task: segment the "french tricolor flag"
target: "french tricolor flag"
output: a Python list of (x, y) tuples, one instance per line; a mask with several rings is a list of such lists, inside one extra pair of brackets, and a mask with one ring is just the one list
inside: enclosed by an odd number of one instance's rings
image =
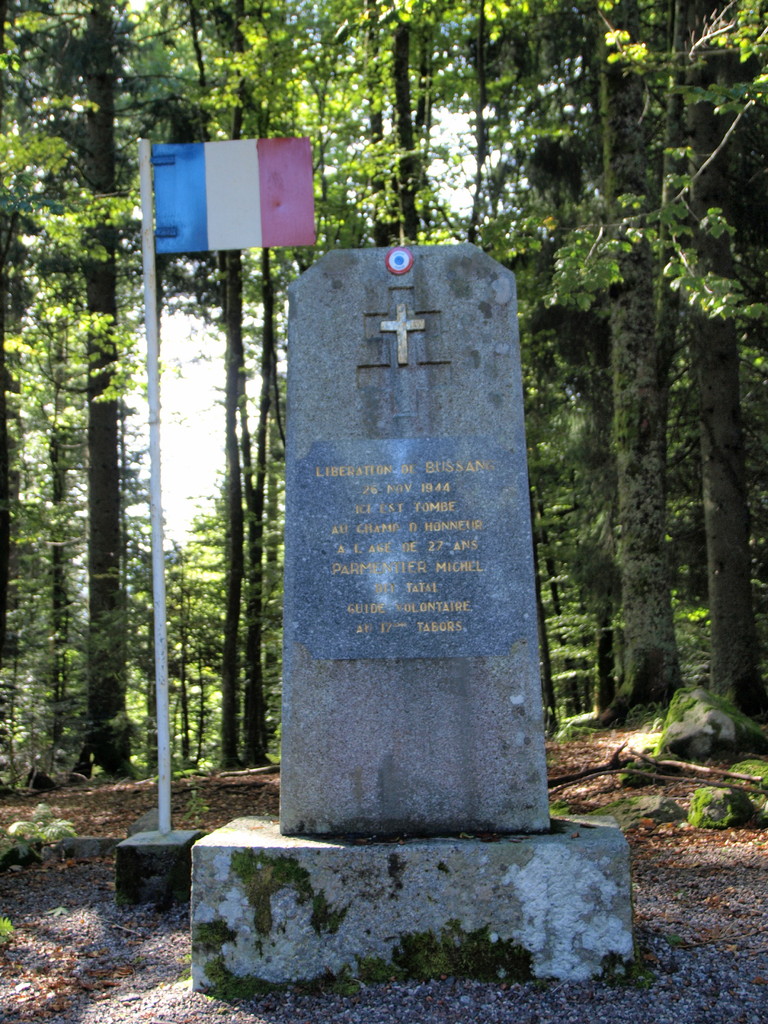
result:
[(263, 247), (312, 245), (315, 241), (312, 159), (309, 138), (272, 138), (188, 144), (158, 144), (152, 146), (155, 200), (155, 240), (157, 253), (170, 253)]

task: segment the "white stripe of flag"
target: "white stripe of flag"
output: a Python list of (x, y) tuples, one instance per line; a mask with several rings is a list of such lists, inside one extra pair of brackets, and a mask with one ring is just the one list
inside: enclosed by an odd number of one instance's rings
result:
[(277, 138), (269, 139), (152, 146), (152, 159), (154, 170), (156, 227), (156, 250), (160, 253), (238, 249), (263, 246), (313, 245), (315, 240), (311, 146), (307, 138)]

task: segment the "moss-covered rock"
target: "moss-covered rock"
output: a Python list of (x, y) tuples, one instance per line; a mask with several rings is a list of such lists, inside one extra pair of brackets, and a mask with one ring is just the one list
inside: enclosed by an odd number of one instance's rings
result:
[(24, 867), (41, 862), (40, 843), (35, 843), (22, 839), (16, 839), (0, 834), (0, 873), (15, 867)]
[(566, 719), (560, 726), (554, 738), (558, 743), (565, 742), (590, 735), (600, 728), (600, 723), (599, 718), (592, 713), (585, 713)]
[(733, 772), (750, 775), (763, 781), (755, 784), (768, 788), (768, 761), (757, 759), (747, 759), (732, 765), (730, 770)]
[(691, 801), (688, 817), (689, 823), (698, 828), (722, 829), (741, 826), (747, 823), (753, 816), (755, 809), (749, 798), (743, 791), (736, 789), (724, 789), (712, 787), (703, 787), (696, 790)]
[(718, 753), (741, 751), (759, 754), (768, 751), (768, 739), (757, 724), (742, 713), (726, 699), (711, 693), (702, 687), (679, 689), (675, 694), (668, 710), (664, 728), (657, 744), (656, 754), (670, 753), (688, 760), (704, 760)]
[(649, 819), (658, 824), (684, 821), (686, 816), (685, 810), (671, 798), (655, 795), (626, 797), (603, 807), (594, 812), (594, 816), (602, 816), (609, 815), (615, 818), (623, 829), (635, 827), (643, 820)]

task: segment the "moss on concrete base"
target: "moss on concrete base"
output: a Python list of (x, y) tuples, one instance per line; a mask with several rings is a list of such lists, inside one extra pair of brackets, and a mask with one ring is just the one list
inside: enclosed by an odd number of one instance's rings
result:
[(293, 889), (300, 905), (311, 901), (312, 907), (311, 925), (317, 934), (337, 932), (346, 914), (346, 908), (333, 908), (328, 902), (323, 891), (315, 892), (311, 884), (309, 872), (293, 858), (282, 856), (272, 856), (262, 852), (244, 850), (232, 854), (232, 869), (242, 882), (248, 899), (254, 909), (254, 921), (256, 929), (261, 935), (268, 935), (272, 930), (273, 924), (271, 908), (271, 897), (282, 889), (289, 887)]
[[(412, 980), (426, 981), (447, 977), (466, 978), (492, 984), (535, 981), (529, 952), (516, 944), (501, 939), (486, 928), (467, 933), (462, 930), (457, 922), (453, 921), (437, 936), (427, 932), (402, 936), (390, 960), (377, 957), (363, 957), (334, 974), (329, 972), (319, 977), (291, 984), (270, 982), (255, 975), (236, 976), (226, 966), (223, 956), (215, 956), (206, 962), (205, 970), (210, 982), (209, 994), (225, 1001), (249, 999), (293, 988), (311, 991), (330, 991), (344, 995), (353, 995), (363, 985)], [(638, 959), (633, 963), (611, 953), (604, 958), (600, 977), (609, 984), (646, 986), (652, 977)]]
[[(391, 965), (382, 964), (385, 973), (394, 969), (397, 977), (425, 980), (445, 975), (492, 982), (529, 980), (533, 977), (530, 953), (518, 945), (500, 938), (486, 928), (468, 932), (462, 930), (458, 921), (450, 921), (438, 936), (428, 932), (402, 936), (392, 955)], [(370, 972), (372, 965), (369, 960), (365, 971)], [(361, 980), (371, 980), (365, 976)]]
[(555, 821), (545, 835), (500, 836), (493, 844), (471, 836), (415, 838), (404, 841), (360, 844), (349, 841), (283, 836), (273, 821), (245, 818), (237, 827), (220, 830), (196, 845), (193, 896), (193, 982), (199, 991), (255, 993), (283, 985), (335, 987), (340, 992), (357, 983), (400, 978), (466, 977), (491, 982), (554, 978), (574, 980), (601, 976), (608, 954), (631, 961), (633, 952), (628, 847), (620, 831), (601, 822)]

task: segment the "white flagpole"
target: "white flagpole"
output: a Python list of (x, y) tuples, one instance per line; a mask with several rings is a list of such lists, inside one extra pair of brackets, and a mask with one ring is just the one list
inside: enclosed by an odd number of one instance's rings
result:
[(165, 583), (161, 478), (159, 340), (159, 315), (157, 294), (154, 231), (154, 209), (150, 142), (144, 138), (138, 142), (142, 220), (142, 244), (149, 416), (150, 480), (150, 510), (152, 545), (155, 671), (157, 719), (159, 832), (166, 834), (172, 831), (171, 812), (171, 771)]

